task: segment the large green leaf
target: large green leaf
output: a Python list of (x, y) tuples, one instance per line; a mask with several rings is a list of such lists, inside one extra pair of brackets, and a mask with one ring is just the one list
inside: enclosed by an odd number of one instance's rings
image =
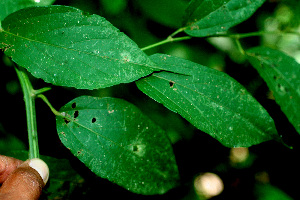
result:
[(1, 0), (0, 3), (0, 21), (4, 20), (5, 17), (14, 12), (23, 8), (34, 6), (47, 6), (52, 4), (56, 1), (54, 0)]
[(168, 71), (172, 70), (177, 73), (163, 72), (155, 73), (149, 77), (141, 79), (137, 82), (137, 86), (146, 94), (162, 104), (171, 110), (178, 113), (199, 129), (211, 135), (224, 145), (230, 147), (246, 147), (272, 139), (278, 139), (278, 137), (273, 120), (262, 106), (236, 81), (224, 73), (200, 65), (183, 59), (159, 54), (157, 54), (150, 57), (161, 67)]
[(203, 37), (216, 34), (219, 32), (223, 32), (236, 25), (244, 21), (250, 17), (266, 0), (202, 0), (192, 0), (189, 5), (186, 11), (186, 15), (185, 19), (187, 27), (185, 30), (186, 33), (192, 36), (199, 37)]
[(257, 70), (261, 76), (266, 82), (268, 86), (273, 93), (275, 100), (280, 106), (282, 110), (288, 118), (298, 132), (300, 134), (300, 64), (295, 61), (296, 60), (279, 51), (264, 47), (257, 47), (250, 49), (247, 53), (248, 59)]
[(50, 6), (48, 7), (41, 7), (27, 8), (16, 12), (8, 16), (2, 23), (2, 30), (0, 30), (0, 47), (4, 50), (6, 55), (19, 65), (24, 67), (36, 77), (44, 79), (47, 82), (57, 85), (74, 87), (84, 89), (94, 89), (102, 87), (106, 87), (117, 84), (131, 82), (149, 74), (153, 71), (154, 64), (151, 61), (138, 47), (135, 43), (102, 17), (95, 15), (89, 15), (75, 8), (63, 6)]
[(84, 96), (75, 99), (63, 106), (60, 111), (66, 118), (57, 117), (57, 128), (59, 136), (64, 145), (80, 160), (97, 175), (116, 183), (133, 192), (144, 194), (161, 194), (174, 187), (178, 184), (178, 171), (171, 145), (164, 131), (143, 114), (133, 105), (121, 99), (109, 98), (100, 98)]

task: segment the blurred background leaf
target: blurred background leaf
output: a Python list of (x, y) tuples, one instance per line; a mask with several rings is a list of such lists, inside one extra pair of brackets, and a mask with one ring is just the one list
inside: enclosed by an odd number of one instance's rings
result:
[(255, 188), (256, 198), (258, 200), (290, 200), (294, 199), (292, 198), (285, 193), (281, 190), (279, 188), (275, 187), (270, 184), (257, 184)]
[(0, 5), (0, 21), (4, 20), (5, 17), (12, 13), (16, 11), (27, 7), (36, 6), (46, 6), (51, 5), (56, 1), (54, 0), (1, 0)]
[(272, 92), (274, 96), (275, 100), (280, 106), (282, 110), (288, 118), (300, 135), (300, 78), (300, 64), (298, 63), (292, 58), (284, 54), (283, 52), (263, 47), (257, 47), (251, 49), (247, 51), (247, 55), (250, 62), (256, 69), (265, 81)]

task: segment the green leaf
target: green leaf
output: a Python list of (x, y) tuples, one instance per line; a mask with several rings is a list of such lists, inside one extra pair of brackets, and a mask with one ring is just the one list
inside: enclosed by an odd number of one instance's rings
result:
[(0, 21), (4, 20), (5, 17), (12, 13), (16, 11), (27, 7), (36, 6), (47, 6), (52, 4), (56, 1), (54, 0), (1, 0), (0, 5)]
[(112, 98), (101, 98), (82, 96), (73, 100), (62, 107), (60, 111), (66, 118), (57, 117), (57, 129), (60, 139), (67, 148), (92, 171), (99, 176), (107, 179), (133, 192), (143, 194), (161, 194), (176, 186), (179, 177), (177, 167), (171, 145), (164, 131), (157, 126), (138, 109), (134, 106), (124, 100)]
[(168, 70), (172, 69), (177, 73), (163, 72), (155, 73), (149, 77), (141, 79), (137, 83), (138, 88), (146, 94), (171, 110), (178, 113), (199, 129), (209, 134), (227, 147), (247, 147), (253, 145), (272, 139), (278, 139), (278, 137), (273, 120), (262, 106), (236, 81), (224, 73), (200, 65), (183, 59), (159, 54), (151, 56), (153, 61), (162, 68)]
[(142, 52), (134, 42), (103, 18), (97, 15), (89, 15), (75, 8), (63, 6), (50, 6), (48, 7), (37, 7), (24, 9), (10, 15), (2, 22), (2, 30), (0, 30), (0, 46), (4, 51), (7, 56), (11, 57), (14, 62), (25, 68), (35, 76), (55, 85), (74, 87), (82, 89), (95, 89), (134, 81), (153, 72), (155, 66), (148, 56)]
[(278, 188), (270, 184), (256, 184), (254, 190), (256, 199), (259, 200), (294, 200), (284, 192)]
[(261, 76), (266, 82), (269, 88), (273, 93), (275, 100), (280, 106), (282, 110), (288, 118), (298, 132), (300, 134), (300, 64), (296, 62), (296, 60), (279, 51), (264, 47), (258, 47), (250, 49), (247, 53), (247, 56), (252, 65), (254, 66)]
[(265, 0), (209, 0), (192, 0), (189, 5), (186, 11), (186, 23), (187, 27), (185, 30), (186, 33), (192, 36), (199, 37), (203, 37), (216, 34), (220, 32), (223, 32), (236, 25), (244, 21), (250, 17), (265, 1)]

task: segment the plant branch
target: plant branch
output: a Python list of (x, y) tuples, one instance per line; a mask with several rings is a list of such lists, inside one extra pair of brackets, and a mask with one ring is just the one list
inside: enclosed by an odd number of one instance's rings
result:
[(169, 37), (173, 37), (179, 33), (184, 31), (187, 27), (184, 27), (180, 28), (171, 34)]
[(156, 47), (157, 46), (158, 46), (168, 43), (178, 41), (187, 40), (193, 38), (190, 36), (186, 36), (182, 37), (174, 38), (170, 36), (168, 38), (164, 40), (151, 45), (147, 46), (143, 48), (140, 49), (143, 51)]
[(64, 117), (62, 114), (53, 107), (46, 97), (47, 96), (45, 96), (42, 94), (38, 94), (37, 97), (42, 99), (48, 106), (53, 113), (54, 115)]
[(38, 142), (37, 127), (36, 120), (35, 99), (35, 92), (31, 84), (28, 76), (27, 73), (24, 68), (20, 67), (17, 67), (15, 64), (15, 69), (21, 85), (24, 97), (26, 113), (27, 125), (28, 134), (29, 150), (29, 159), (35, 158), (39, 158), (39, 150)]
[[(220, 34), (209, 36), (207, 37), (228, 37), (233, 38), (238, 40), (243, 38), (259, 36), (266, 35), (283, 35), (290, 34), (299, 35), (300, 37), (300, 33), (296, 32), (283, 32), (279, 31), (271, 32), (261, 31), (257, 31), (259, 32), (254, 32), (238, 34)], [(181, 32), (183, 32), (186, 28), (187, 27), (184, 27), (180, 28), (167, 37), (168, 38), (164, 40), (148, 46), (142, 48), (140, 49), (144, 51), (164, 44), (172, 42), (177, 41), (187, 40), (193, 38), (192, 36), (186, 36), (174, 38), (174, 36)]]
[(246, 55), (246, 54), (243, 48), (242, 47), (241, 43), (240, 43), (239, 39), (236, 38), (235, 41), (239, 50), (240, 51), (242, 55)]
[(282, 35), (280, 36), (288, 34), (299, 35), (300, 37), (300, 33), (296, 32), (288, 32), (274, 31), (270, 32), (266, 31), (257, 31), (259, 32), (254, 32), (238, 34), (220, 34), (209, 36), (210, 37), (229, 37), (237, 39), (240, 39), (249, 37), (253, 37), (265, 35)]

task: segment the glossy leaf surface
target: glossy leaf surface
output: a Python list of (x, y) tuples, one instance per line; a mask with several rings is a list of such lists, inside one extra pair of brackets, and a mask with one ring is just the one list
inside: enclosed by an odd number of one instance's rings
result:
[(209, 0), (192, 0), (186, 11), (186, 17), (185, 21), (187, 26), (186, 33), (192, 36), (199, 37), (203, 37), (216, 34), (220, 32), (223, 32), (236, 25), (244, 21), (250, 17), (265, 1), (265, 0)]
[(176, 186), (179, 178), (177, 167), (171, 145), (164, 131), (154, 124), (150, 119), (143, 115), (139, 109), (124, 100), (112, 98), (99, 98), (84, 96), (75, 99), (68, 103), (60, 110), (66, 118), (57, 117), (57, 128), (59, 136), (64, 145), (80, 160), (97, 175), (107, 179), (133, 192), (143, 194), (161, 194)]
[(126, 83), (131, 82), (149, 74), (153, 71), (153, 64), (146, 54), (141, 51), (134, 42), (103, 18), (97, 15), (89, 15), (75, 8), (63, 6), (50, 6), (48, 7), (37, 7), (24, 9), (10, 15), (2, 22), (2, 30), (0, 30), (0, 46), (4, 51), (7, 56), (11, 57), (14, 62), (25, 68), (35, 76), (55, 85), (73, 87), (83, 89), (94, 89), (111, 86), (121, 83)]
[(282, 52), (268, 48), (262, 47), (258, 47), (256, 48), (250, 49), (247, 53), (249, 60), (259, 73), (266, 82), (269, 88), (273, 93), (275, 100), (280, 106), (282, 110), (288, 118), (298, 132), (300, 134), (300, 64), (296, 62), (296, 60), (288, 56)]
[(224, 73), (218, 71), (180, 58), (172, 57), (165, 55), (157, 54), (151, 57), (160, 67), (165, 68), (167, 71), (172, 70), (177, 73), (163, 72), (155, 73), (149, 77), (141, 79), (137, 82), (137, 86), (146, 94), (171, 110), (178, 113), (199, 129), (209, 134), (227, 147), (247, 147), (253, 145), (272, 139), (278, 139), (277, 132), (273, 120), (262, 106), (236, 81)]

